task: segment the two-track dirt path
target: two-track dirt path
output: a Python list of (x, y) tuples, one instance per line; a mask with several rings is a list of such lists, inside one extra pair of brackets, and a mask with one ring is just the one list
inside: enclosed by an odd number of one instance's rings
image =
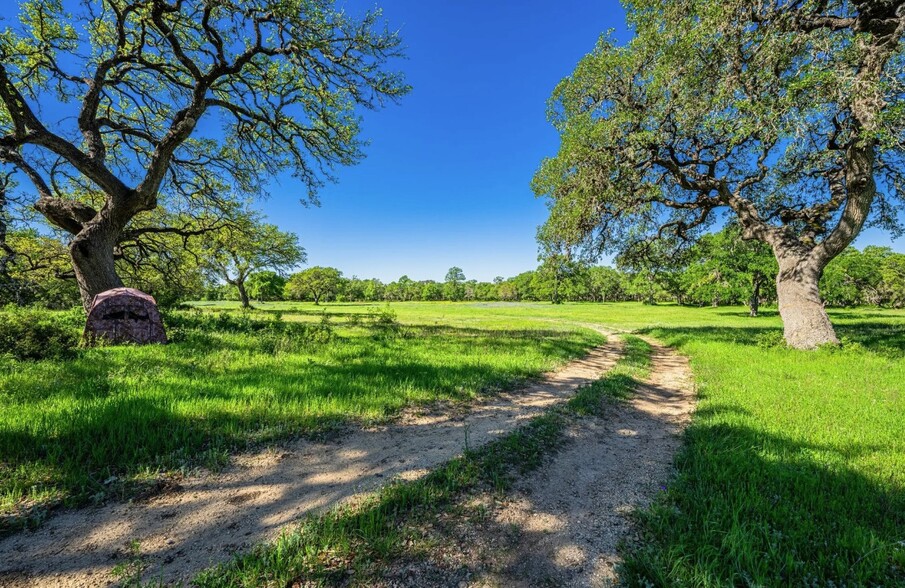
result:
[(608, 587), (616, 581), (617, 547), (619, 542), (632, 536), (631, 512), (647, 506), (671, 476), (673, 458), (681, 443), (680, 434), (689, 420), (695, 404), (694, 387), (687, 358), (649, 339), (652, 349), (650, 377), (639, 386), (629, 403), (612, 403), (603, 417), (577, 420), (568, 432), (571, 441), (550, 463), (519, 482), (511, 496), (494, 512), (493, 525), (501, 529), (518, 528), (517, 539), (499, 554), (501, 561), (497, 569), (475, 585), (517, 587), (549, 586), (576, 587)]
[(33, 532), (23, 532), (0, 541), (0, 586), (15, 588), (27, 586), (79, 587), (104, 586), (112, 583), (111, 569), (124, 559), (129, 542), (138, 540), (149, 567), (144, 577), (172, 582), (188, 579), (207, 566), (228, 559), (234, 552), (276, 536), (282, 529), (305, 514), (325, 509), (360, 493), (371, 491), (395, 477), (413, 478), (461, 453), (466, 442), (473, 448), (486, 443), (571, 396), (575, 389), (596, 379), (613, 366), (620, 354), (620, 342), (615, 339), (524, 389), (470, 407), (462, 414), (431, 416), (410, 416), (389, 426), (352, 432), (335, 443), (297, 442), (275, 451), (237, 456), (224, 473), (182, 480), (179, 488), (143, 502), (113, 504), (62, 512)]
[(689, 421), (696, 401), (688, 358), (645, 337), (652, 347), (649, 378), (638, 384), (628, 402), (607, 401), (602, 415), (571, 418), (566, 431), (567, 441), (537, 469), (519, 479), (504, 496), (493, 490), (464, 498), (470, 507), (444, 518), (428, 531), (438, 546), (425, 555), (421, 551), (392, 563), (383, 575), (367, 585), (377, 588), (533, 588), (537, 587), (604, 588), (618, 584), (619, 542), (638, 540), (631, 513), (649, 505), (673, 474), (673, 459), (681, 443), (681, 432)]

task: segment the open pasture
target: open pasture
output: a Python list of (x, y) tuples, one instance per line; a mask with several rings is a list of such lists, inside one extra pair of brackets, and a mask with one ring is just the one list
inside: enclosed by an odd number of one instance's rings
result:
[(626, 550), (626, 578), (649, 579), (660, 585), (791, 584), (841, 582), (851, 585), (889, 584), (903, 579), (905, 556), (905, 312), (874, 309), (842, 310), (829, 313), (845, 341), (843, 348), (804, 352), (782, 347), (780, 320), (768, 308), (760, 318), (747, 318), (744, 308), (694, 308), (616, 304), (397, 303), (393, 305), (266, 303), (245, 314), (226, 303), (196, 303), (196, 309), (175, 311), (166, 316), (175, 343), (165, 347), (112, 347), (80, 350), (74, 358), (61, 361), (4, 361), (0, 381), (0, 446), (6, 531), (43, 516), (46, 508), (62, 503), (76, 506), (153, 491), (163, 478), (201, 466), (216, 471), (232, 454), (252, 446), (338, 431), (340, 427), (390, 419), (408, 406), (441, 402), (461, 402), (513, 387), (586, 352), (604, 339), (592, 326), (648, 334), (690, 356), (700, 403), (677, 461), (677, 474), (653, 508), (642, 517), (645, 542)]

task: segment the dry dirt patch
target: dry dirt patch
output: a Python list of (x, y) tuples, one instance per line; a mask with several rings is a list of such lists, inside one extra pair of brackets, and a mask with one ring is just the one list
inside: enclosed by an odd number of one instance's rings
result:
[(431, 532), (440, 545), (425, 561), (403, 562), (383, 578), (384, 586), (521, 587), (606, 587), (616, 583), (617, 546), (621, 540), (634, 540), (631, 512), (648, 506), (671, 476), (673, 458), (681, 442), (680, 434), (689, 420), (695, 401), (688, 359), (648, 339), (653, 348), (650, 376), (628, 403), (612, 403), (604, 416), (575, 419), (566, 431), (568, 442), (542, 467), (520, 480), (503, 498), (488, 493), (475, 497), (462, 516), (438, 522)]

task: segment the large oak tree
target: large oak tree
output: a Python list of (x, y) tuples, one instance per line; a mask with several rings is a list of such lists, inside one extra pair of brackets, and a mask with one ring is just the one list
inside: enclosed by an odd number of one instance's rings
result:
[(387, 61), (399, 54), (399, 37), (382, 26), (379, 11), (355, 21), (327, 0), (86, 0), (64, 3), (58, 0), (31, 0), (19, 3), (19, 19), (0, 33), (0, 163), (30, 180), (35, 194), (33, 205), (52, 224), (72, 235), (69, 247), (75, 275), (86, 306), (98, 292), (123, 285), (115, 266), (122, 241), (182, 228), (136, 221), (160, 209), (197, 218), (223, 218), (237, 198), (261, 194), (275, 173), (291, 172), (307, 187), (300, 199), (316, 203), (316, 191), (337, 165), (353, 164), (362, 157), (358, 107), (373, 108), (408, 91), (400, 74), (385, 70)]
[(625, 4), (636, 38), (621, 47), (605, 37), (557, 88), (551, 102), (551, 119), (563, 137), (559, 155), (544, 162), (535, 179), (535, 191), (552, 199), (548, 230), (590, 251), (623, 250), (660, 237), (693, 239), (706, 231), (724, 211), (737, 220), (744, 237), (768, 243), (778, 262), (777, 295), (788, 344), (802, 349), (838, 341), (820, 299), (818, 285), (824, 267), (850, 244), (867, 223), (899, 231), (897, 207), (902, 203), (905, 144), (905, 65), (902, 39), (905, 32), (905, 0), (639, 0)]

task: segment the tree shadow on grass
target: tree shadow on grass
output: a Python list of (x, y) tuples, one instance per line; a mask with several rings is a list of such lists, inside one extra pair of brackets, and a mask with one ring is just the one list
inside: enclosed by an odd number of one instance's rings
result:
[[(773, 326), (717, 326), (679, 327), (658, 326), (640, 329), (638, 332), (659, 338), (674, 346), (682, 347), (693, 341), (700, 341), (764, 347), (781, 346), (782, 340), (782, 328)], [(844, 341), (859, 344), (870, 351), (894, 356), (905, 355), (905, 321), (900, 323), (892, 321), (866, 321), (862, 322), (835, 324), (836, 334)]]
[(846, 461), (854, 455), (874, 454), (891, 448), (864, 443), (839, 447), (798, 442), (745, 425), (745, 411), (728, 406), (698, 413), (696, 422), (686, 431), (686, 446), (677, 460), (679, 473), (665, 497), (641, 518), (646, 542), (628, 549), (624, 572), (629, 585), (822, 586), (902, 585), (905, 579), (905, 479), (873, 480), (848, 467), (826, 467), (825, 457), (834, 454)]

